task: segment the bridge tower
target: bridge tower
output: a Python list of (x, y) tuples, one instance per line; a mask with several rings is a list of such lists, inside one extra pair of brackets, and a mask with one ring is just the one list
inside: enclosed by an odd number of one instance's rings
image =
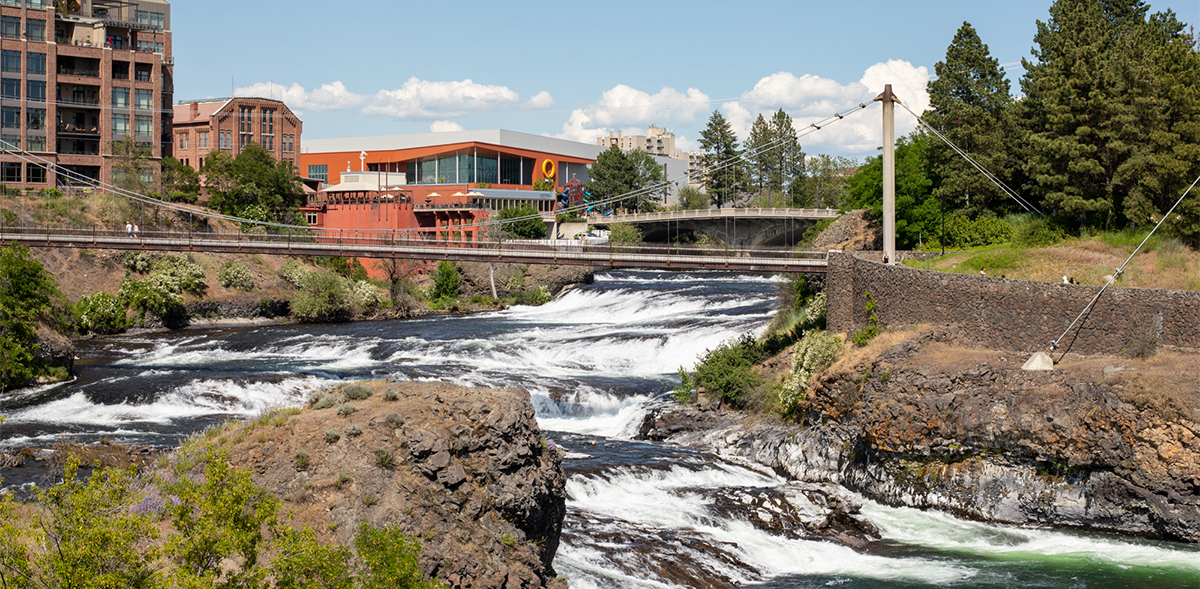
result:
[(897, 262), (895, 247), (895, 160), (894, 147), (895, 133), (894, 124), (895, 104), (901, 102), (893, 93), (891, 84), (887, 84), (881, 94), (873, 100), (883, 102), (883, 150), (882, 159), (883, 193), (882, 211), (883, 215), (883, 247), (889, 263), (893, 264)]

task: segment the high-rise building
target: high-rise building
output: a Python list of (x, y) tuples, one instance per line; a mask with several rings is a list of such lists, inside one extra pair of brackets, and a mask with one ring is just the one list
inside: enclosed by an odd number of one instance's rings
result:
[(147, 150), (152, 169), (144, 174), (156, 175), (160, 158), (170, 155), (173, 90), (173, 61), (171, 56), (170, 5), (164, 0), (61, 0), (56, 8), (55, 0), (0, 0), (0, 148), (0, 183), (13, 187), (39, 188), (64, 184), (81, 184), (93, 180), (113, 182), (113, 142), (129, 139)]
[(173, 156), (199, 172), (203, 166), (210, 152), (225, 151), (236, 157), (249, 144), (254, 143), (263, 147), (277, 160), (298, 164), (301, 143), (302, 123), (282, 101), (253, 97), (237, 97), (181, 102), (174, 106), (173, 130), (174, 138)]
[(670, 132), (664, 128), (657, 127), (651, 122), (646, 135), (625, 135), (620, 130), (615, 135), (610, 131), (607, 137), (601, 137), (597, 139), (597, 145), (607, 148), (612, 146), (616, 146), (623, 151), (641, 150), (656, 155), (688, 161), (688, 184), (696, 186), (702, 185), (703, 170), (701, 165), (702, 155), (697, 152), (681, 152), (676, 150), (674, 133)]

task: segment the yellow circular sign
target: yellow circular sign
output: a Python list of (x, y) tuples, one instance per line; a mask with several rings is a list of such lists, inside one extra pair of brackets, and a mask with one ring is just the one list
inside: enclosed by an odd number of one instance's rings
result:
[(556, 165), (551, 159), (547, 159), (543, 161), (542, 167), (542, 171), (543, 175), (547, 178), (555, 177), (556, 173)]

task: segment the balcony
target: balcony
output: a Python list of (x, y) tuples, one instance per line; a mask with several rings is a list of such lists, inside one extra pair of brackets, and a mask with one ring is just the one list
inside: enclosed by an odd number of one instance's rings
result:
[(60, 66), (57, 69), (58, 75), (64, 75), (86, 77), (99, 78), (99, 70), (94, 70), (71, 68)]
[(100, 133), (99, 126), (95, 124), (91, 125), (77, 125), (73, 123), (61, 123), (57, 125), (57, 129), (60, 134), (89, 135), (93, 135), (98, 136)]

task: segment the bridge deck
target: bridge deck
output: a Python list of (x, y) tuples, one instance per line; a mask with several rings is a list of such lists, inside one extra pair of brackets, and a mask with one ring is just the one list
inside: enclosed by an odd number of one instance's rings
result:
[(587, 222), (596, 225), (604, 225), (618, 223), (646, 223), (689, 220), (752, 219), (787, 219), (820, 220), (836, 218), (839, 214), (837, 210), (822, 209), (762, 208), (727, 208), (723, 209), (699, 209), (602, 216), (603, 215), (588, 215)]
[(622, 246), (573, 244), (567, 245), (530, 244), (517, 241), (489, 242), (434, 242), (404, 239), (393, 232), (327, 232), (318, 236), (300, 235), (240, 234), (166, 232), (144, 232), (137, 237), (126, 237), (123, 231), (0, 227), (0, 243), (14, 242), (33, 247), (49, 247), (227, 253), (252, 253), (338, 257), (388, 258), (508, 263), (555, 264), (640, 268), (725, 270), (764, 272), (825, 272), (827, 253), (768, 248), (736, 249), (659, 247), (650, 245)]

